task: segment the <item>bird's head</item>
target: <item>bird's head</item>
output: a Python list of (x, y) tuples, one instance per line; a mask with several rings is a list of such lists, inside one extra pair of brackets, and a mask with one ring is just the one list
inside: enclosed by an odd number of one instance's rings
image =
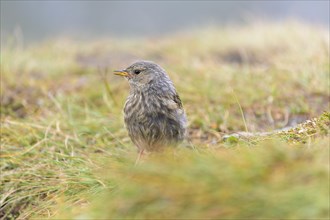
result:
[(113, 73), (120, 76), (124, 76), (128, 81), (130, 85), (133, 89), (142, 88), (153, 84), (159, 82), (165, 81), (169, 81), (169, 79), (164, 69), (163, 70), (160, 66), (153, 62), (149, 61), (139, 61), (134, 63), (125, 69), (123, 70), (117, 70)]

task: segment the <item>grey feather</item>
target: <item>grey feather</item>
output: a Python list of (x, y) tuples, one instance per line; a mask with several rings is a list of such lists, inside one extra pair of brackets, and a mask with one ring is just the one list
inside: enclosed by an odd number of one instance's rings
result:
[(139, 150), (144, 150), (153, 151), (161, 149), (168, 146), (172, 146), (177, 144), (185, 139), (187, 122), (185, 113), (183, 109), (182, 103), (176, 91), (172, 82), (164, 70), (158, 65), (149, 61), (140, 61), (133, 64), (123, 71), (129, 74), (126, 77), (130, 85), (130, 93), (125, 104), (124, 111), (124, 120), (129, 135), (133, 143), (137, 146)]

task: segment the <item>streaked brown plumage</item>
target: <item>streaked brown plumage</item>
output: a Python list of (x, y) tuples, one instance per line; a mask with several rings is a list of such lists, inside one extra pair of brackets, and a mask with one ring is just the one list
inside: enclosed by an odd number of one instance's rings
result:
[(124, 70), (119, 71), (115, 71), (115, 74), (123, 76), (127, 79), (130, 85), (130, 93), (125, 104), (124, 111), (124, 121), (130, 137), (132, 141), (138, 148), (141, 153), (145, 150), (150, 151), (156, 151), (168, 146), (172, 146), (177, 144), (185, 138), (186, 128), (186, 116), (180, 99), (174, 87), (172, 82), (164, 70), (158, 65), (149, 61), (140, 61), (133, 64)]

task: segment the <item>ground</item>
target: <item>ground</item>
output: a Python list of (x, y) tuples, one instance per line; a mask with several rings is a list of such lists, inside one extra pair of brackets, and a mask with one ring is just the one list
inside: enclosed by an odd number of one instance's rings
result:
[[(329, 85), (330, 68), (329, 53), (329, 30), (295, 22), (280, 24), (253, 22), (242, 26), (212, 27), (159, 37), (144, 39), (118, 39), (112, 38), (83, 41), (64, 38), (59, 38), (26, 46), (21, 38), (13, 36), (1, 42), (1, 156), (0, 215), (1, 219), (56, 218), (196, 218), (329, 218)], [(166, 69), (179, 93), (189, 120), (189, 140), (180, 147), (162, 153), (144, 156), (139, 166), (133, 166), (137, 153), (124, 128), (122, 110), (129, 88), (125, 79), (112, 75), (112, 70), (121, 69), (138, 59), (153, 60)], [(223, 140), (223, 136), (237, 132), (269, 132), (291, 126), (289, 130), (260, 136), (256, 135), (240, 138), (233, 136)]]

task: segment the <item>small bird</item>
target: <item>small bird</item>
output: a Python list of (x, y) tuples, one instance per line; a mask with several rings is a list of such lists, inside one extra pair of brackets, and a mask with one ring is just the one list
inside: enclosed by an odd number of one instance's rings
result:
[(124, 108), (124, 122), (129, 135), (133, 143), (137, 146), (139, 152), (138, 161), (144, 151), (158, 151), (168, 146), (174, 146), (183, 141), (186, 135), (187, 119), (181, 101), (172, 82), (164, 69), (155, 63), (150, 61), (138, 61), (123, 70), (117, 70), (113, 72), (117, 75), (123, 76), (128, 80), (130, 87), (130, 93), (126, 101)]

